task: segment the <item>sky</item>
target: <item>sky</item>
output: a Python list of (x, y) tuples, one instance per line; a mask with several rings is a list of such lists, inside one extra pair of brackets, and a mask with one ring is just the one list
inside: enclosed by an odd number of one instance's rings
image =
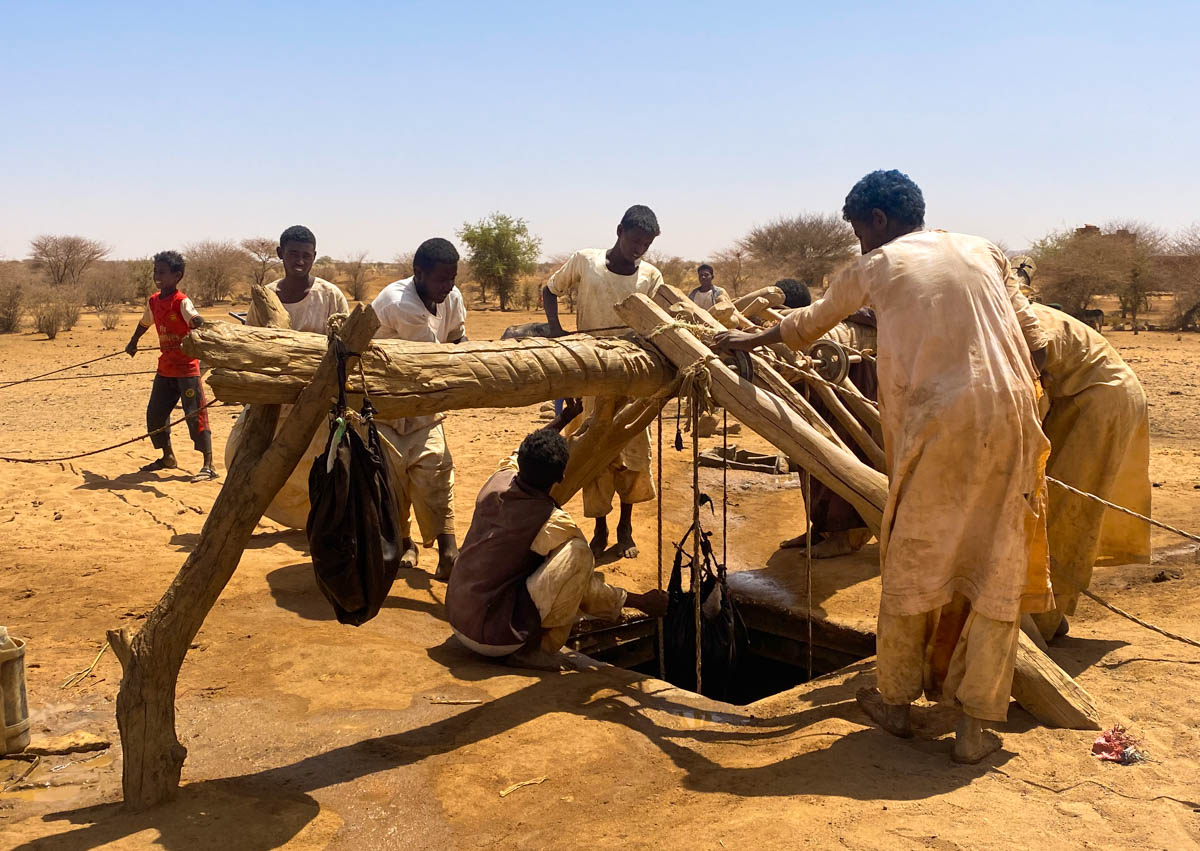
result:
[(41, 233), (77, 233), (109, 243), (115, 257), (136, 257), (200, 240), (274, 236), (295, 222), (315, 230), (320, 254), (388, 259), (497, 210), (525, 218), (548, 256), (611, 244), (619, 215), (634, 202), (654, 207), (663, 231), (653, 250), (699, 260), (729, 246), (753, 225), (805, 211), (836, 212), (856, 179), (876, 168), (900, 168), (924, 188), (928, 225), (987, 236), (1016, 250), (1056, 228), (1137, 218), (1171, 231), (1200, 219), (1200, 49), (1200, 4), (1193, 2), (797, 2), (413, 3), (393, 2), (125, 3), (0, 1), (0, 257), (25, 258), (30, 238)]

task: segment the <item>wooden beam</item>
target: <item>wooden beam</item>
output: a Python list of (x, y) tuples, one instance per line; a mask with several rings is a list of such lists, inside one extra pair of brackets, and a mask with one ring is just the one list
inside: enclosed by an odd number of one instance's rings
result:
[[(364, 347), (363, 364), (372, 401), (383, 418), (432, 414), (450, 410), (492, 407), (518, 407), (560, 398), (580, 396), (606, 396), (652, 397), (670, 383), (675, 370), (659, 355), (625, 339), (572, 335), (561, 338), (465, 342), (461, 344), (420, 343), (397, 340), (377, 340)], [(324, 336), (282, 329), (246, 327), (225, 323), (214, 323), (193, 331), (184, 341), (184, 350), (214, 369), (208, 380), (217, 399), (233, 402), (291, 404), (313, 376), (325, 352)], [(361, 384), (356, 371), (347, 380), (354, 395)]]
[(1014, 672), (1012, 691), (1013, 698), (1043, 724), (1053, 727), (1083, 730), (1102, 730), (1100, 710), (1091, 695), (1041, 650), (1024, 632), (1020, 632)]
[(824, 436), (788, 404), (739, 377), (715, 357), (710, 349), (684, 328), (671, 327), (671, 316), (644, 295), (639, 293), (629, 296), (615, 307), (623, 321), (647, 338), (681, 371), (700, 361), (705, 361), (711, 377), (711, 391), (715, 402), (727, 409), (740, 421), (780, 449), (792, 460), (853, 505), (872, 531), (878, 535), (888, 491), (886, 476), (862, 463), (859, 459)]
[[(174, 703), (178, 672), (191, 643), (236, 568), (263, 511), (295, 467), (328, 412), (329, 398), (336, 386), (336, 359), (330, 351), (322, 360), (283, 425), (274, 433), (279, 410), (276, 406), (251, 407), (243, 452), (238, 452), (202, 529), (199, 541), (164, 594), (135, 635), (129, 627), (108, 631), (108, 639), (121, 663), (123, 674), (117, 700), (117, 719), (122, 743), (124, 800), (131, 809), (145, 809), (175, 795), (186, 750), (176, 737)], [(364, 348), (380, 325), (372, 309), (360, 306), (345, 322), (338, 334), (352, 352)]]

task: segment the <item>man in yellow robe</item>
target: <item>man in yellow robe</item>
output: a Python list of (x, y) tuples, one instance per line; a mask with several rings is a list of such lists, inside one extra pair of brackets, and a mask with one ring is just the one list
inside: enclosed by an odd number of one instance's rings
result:
[(1008, 709), (1021, 613), (1046, 611), (1052, 604), (1045, 537), (1045, 464), (1050, 446), (1039, 425), (1029, 337), (1038, 324), (1030, 310), (1018, 317), (1007, 292), (1008, 262), (1001, 250), (979, 237), (924, 230), (924, 199), (918, 186), (898, 171), (876, 171), (861, 179), (847, 196), (843, 212), (859, 239), (863, 254), (835, 276), (821, 300), (792, 312), (776, 328), (756, 333), (730, 331), (718, 336), (719, 347), (749, 349), (781, 341), (800, 351), (860, 307), (870, 305), (877, 314), (879, 399), (890, 486), (880, 534), (882, 593), (877, 633), (878, 692), (860, 691), (859, 703), (888, 733), (911, 736), (909, 704), (921, 694), (953, 700), (962, 710), (953, 753), (957, 761), (976, 762), (990, 752), (982, 734), (983, 721), (1004, 721)]
[[(1149, 477), (1149, 425), (1145, 394), (1135, 374), (1102, 334), (1064, 312), (1036, 303), (1031, 306), (1047, 338), (1042, 369), (1045, 414), (1042, 426), (1052, 445), (1046, 475), (1148, 517), (1151, 505), (1151, 485)], [(1067, 633), (1066, 616), (1073, 615), (1081, 592), (1089, 587), (1095, 563), (1113, 564), (1150, 562), (1150, 528), (1147, 523), (1051, 484), (1049, 490), (1049, 541), (1050, 567), (1055, 603), (1053, 610), (1032, 616), (1045, 639)]]

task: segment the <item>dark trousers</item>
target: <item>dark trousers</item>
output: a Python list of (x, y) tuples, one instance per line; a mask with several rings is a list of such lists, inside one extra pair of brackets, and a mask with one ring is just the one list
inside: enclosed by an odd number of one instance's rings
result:
[[(147, 431), (152, 432), (168, 425), (173, 411), (177, 403), (181, 402), (187, 421), (188, 428), (195, 448), (202, 452), (211, 452), (211, 435), (206, 408), (202, 407), (205, 402), (202, 383), (200, 376), (180, 377), (169, 377), (157, 373), (153, 381), (152, 390), (146, 412)], [(171, 446), (169, 429), (151, 435), (153, 446), (160, 450)]]

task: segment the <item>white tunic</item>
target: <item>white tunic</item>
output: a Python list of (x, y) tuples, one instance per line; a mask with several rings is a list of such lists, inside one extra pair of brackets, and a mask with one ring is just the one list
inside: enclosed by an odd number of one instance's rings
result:
[(606, 263), (606, 249), (583, 249), (574, 253), (548, 281), (547, 287), (554, 295), (563, 296), (574, 289), (578, 331), (583, 332), (626, 327), (615, 311), (613, 306), (635, 292), (649, 294), (663, 280), (660, 271), (648, 262), (641, 261), (634, 275), (619, 275), (608, 270)]

